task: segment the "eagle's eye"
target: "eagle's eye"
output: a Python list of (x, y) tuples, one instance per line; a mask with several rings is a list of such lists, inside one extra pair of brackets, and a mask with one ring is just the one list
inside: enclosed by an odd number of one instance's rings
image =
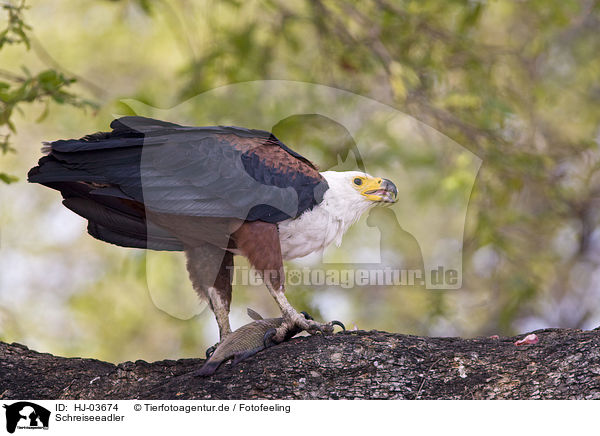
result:
[(355, 185), (360, 186), (362, 183), (362, 179), (358, 178), (355, 178), (353, 181)]

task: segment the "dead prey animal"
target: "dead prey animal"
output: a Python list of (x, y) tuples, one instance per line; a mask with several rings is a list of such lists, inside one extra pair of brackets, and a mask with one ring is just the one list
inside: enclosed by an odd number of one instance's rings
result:
[[(243, 326), (233, 332), (224, 339), (217, 347), (212, 355), (210, 356), (201, 369), (193, 373), (193, 375), (203, 377), (209, 376), (215, 373), (219, 366), (226, 361), (232, 358), (234, 359), (232, 365), (235, 365), (241, 361), (269, 347), (278, 344), (272, 340), (276, 333), (276, 329), (281, 326), (284, 320), (282, 317), (276, 318), (263, 319), (261, 315), (251, 309), (247, 309), (247, 313), (254, 321)], [(284, 341), (287, 341), (303, 330), (300, 328), (295, 328), (287, 331)], [(342, 323), (338, 321), (331, 322), (345, 330), (345, 328)], [(301, 312), (307, 320), (313, 319), (305, 312)]]

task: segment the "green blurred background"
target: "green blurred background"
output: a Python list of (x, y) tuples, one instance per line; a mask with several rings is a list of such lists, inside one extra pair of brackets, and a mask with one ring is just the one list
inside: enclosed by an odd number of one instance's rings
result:
[[(180, 254), (153, 253), (110, 246), (86, 235), (85, 221), (61, 206), (59, 193), (25, 182), (26, 171), (39, 159), (41, 142), (106, 130), (115, 114), (141, 113), (189, 124), (229, 123), (274, 130), (285, 143), (314, 160), (321, 168), (355, 169), (358, 157), (343, 151), (355, 140), (368, 173), (401, 179), (401, 201), (393, 209), (403, 226), (416, 234), (443, 225), (462, 227), (462, 289), (441, 291), (414, 287), (289, 287), (288, 298), (298, 308), (323, 319), (339, 318), (349, 326), (424, 335), (465, 336), (520, 333), (543, 327), (596, 328), (600, 323), (600, 23), (600, 7), (596, 1), (391, 1), (159, 1), (0, 0), (0, 208), (0, 339), (56, 354), (91, 357), (113, 361), (201, 356), (217, 339), (216, 323), (208, 310), (201, 311), (189, 285)], [(365, 127), (349, 133), (330, 119), (312, 115), (278, 120), (293, 96), (281, 95), (279, 104), (265, 104), (246, 87), (234, 86), (228, 105), (207, 104), (206, 95), (218, 87), (269, 79), (325, 85), (380, 102), (409, 124), (399, 137), (380, 125), (377, 118), (360, 114)], [(382, 242), (364, 217), (344, 240), (342, 246), (325, 255), (330, 262), (370, 261), (364, 252), (379, 246), (402, 257), (402, 231), (382, 231)], [(266, 315), (277, 315), (277, 308), (265, 289), (236, 286), (232, 308), (233, 328), (247, 322), (245, 307), (251, 307)], [(442, 212), (467, 199), (466, 217), (451, 219)], [(317, 105), (337, 103), (316, 92), (303, 97)], [(314, 260), (289, 263), (290, 267), (319, 264)], [(465, 151), (444, 154), (444, 143)], [(374, 216), (381, 226), (393, 227), (395, 222)], [(431, 212), (432, 199), (448, 208)]]

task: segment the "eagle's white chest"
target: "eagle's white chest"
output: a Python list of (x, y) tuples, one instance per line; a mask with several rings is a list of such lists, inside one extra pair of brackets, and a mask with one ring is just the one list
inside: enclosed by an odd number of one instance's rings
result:
[(291, 259), (305, 256), (314, 252), (321, 251), (333, 242), (337, 245), (341, 244), (343, 235), (350, 225), (357, 221), (363, 213), (375, 204), (366, 200), (351, 186), (351, 182), (345, 177), (340, 177), (344, 173), (326, 172), (321, 174), (328, 180), (329, 188), (325, 193), (323, 201), (311, 210), (305, 212), (297, 218), (283, 221), (278, 224), (281, 249), (283, 259)]
[(306, 212), (298, 218), (293, 220), (287, 220), (279, 223), (279, 235), (283, 259), (291, 259), (305, 256), (311, 253), (321, 251), (330, 244), (335, 241), (338, 246), (341, 243), (342, 237), (346, 229), (343, 221), (331, 215), (324, 210), (317, 207), (312, 210)]

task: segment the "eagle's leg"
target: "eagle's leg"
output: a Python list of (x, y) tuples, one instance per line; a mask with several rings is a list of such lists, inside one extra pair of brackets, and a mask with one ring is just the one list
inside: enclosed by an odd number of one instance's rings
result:
[[(233, 253), (215, 247), (209, 244), (201, 246), (186, 247), (185, 251), (187, 259), (187, 268), (194, 288), (201, 298), (208, 300), (209, 306), (213, 312), (217, 321), (221, 341), (231, 333), (229, 318), (230, 305), (232, 293), (232, 285), (231, 278), (233, 262)], [(207, 354), (211, 353), (209, 348)]]
[(232, 236), (238, 250), (247, 257), (255, 269), (260, 272), (265, 283), (271, 295), (277, 303), (285, 320), (271, 339), (276, 342), (281, 342), (285, 339), (287, 331), (300, 329), (313, 334), (318, 332), (327, 333), (333, 333), (333, 323), (319, 323), (311, 319), (307, 319), (290, 304), (284, 294), (284, 278), (283, 261), (277, 225), (260, 221), (245, 222)]
[(221, 341), (232, 332), (229, 321), (230, 304), (230, 300), (225, 300), (221, 298), (220, 293), (222, 288), (214, 287), (209, 287), (208, 289), (209, 303), (210, 307), (214, 314), (219, 328), (220, 341)]

